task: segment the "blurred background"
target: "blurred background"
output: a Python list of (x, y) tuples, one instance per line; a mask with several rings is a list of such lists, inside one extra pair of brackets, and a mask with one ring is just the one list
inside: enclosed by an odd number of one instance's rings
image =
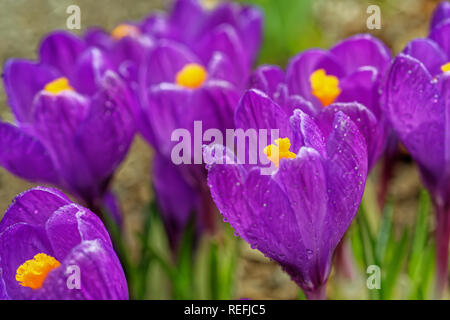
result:
[[(396, 53), (402, 50), (406, 43), (415, 37), (427, 36), (430, 16), (438, 1), (432, 0), (378, 0), (243, 0), (238, 2), (256, 4), (265, 11), (265, 38), (258, 62), (286, 65), (290, 57), (305, 49), (312, 47), (328, 48), (341, 39), (357, 33), (370, 33), (380, 38)], [(66, 29), (67, 7), (73, 3), (81, 7), (81, 29), (74, 32), (81, 35), (89, 26), (98, 26), (110, 30), (120, 22), (141, 19), (154, 10), (166, 10), (171, 4), (170, 0), (7, 0), (2, 0), (0, 6), (0, 61), (2, 66), (8, 58), (15, 57), (34, 59), (41, 38), (53, 29)], [(138, 245), (135, 235), (141, 228), (143, 212), (152, 198), (150, 173), (152, 153), (147, 144), (138, 136), (126, 160), (118, 171), (113, 187), (120, 199), (124, 215), (128, 248), (133, 252)], [(241, 240), (237, 267), (235, 297), (258, 299), (296, 299), (299, 293), (297, 286), (284, 274), (278, 266), (247, 246)], [(396, 166), (395, 174), (389, 194), (396, 202), (392, 218), (399, 235), (403, 227), (410, 225), (415, 220), (421, 184), (416, 169), (406, 154)], [(0, 217), (16, 195), (32, 186), (0, 168)], [(352, 281), (332, 280), (329, 289), (335, 298), (347, 298), (362, 299), (367, 298), (366, 290), (362, 290), (365, 284), (365, 276), (362, 272)], [(366, 26), (367, 8), (371, 3), (381, 7), (381, 30), (368, 30)], [(0, 90), (0, 118), (12, 122), (12, 118), (3, 90)], [(148, 294), (150, 298), (167, 298), (163, 286)], [(368, 193), (377, 184), (376, 178), (370, 177), (368, 184)], [(402, 279), (400, 275), (399, 282), (401, 287)], [(203, 0), (209, 3), (215, 0)]]

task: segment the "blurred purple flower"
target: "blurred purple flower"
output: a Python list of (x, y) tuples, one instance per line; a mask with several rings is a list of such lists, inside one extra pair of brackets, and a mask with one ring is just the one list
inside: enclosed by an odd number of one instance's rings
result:
[(4, 84), (9, 104), (16, 120), (15, 124), (0, 122), (0, 164), (9, 171), (24, 179), (35, 182), (47, 183), (63, 188), (82, 200), (84, 204), (99, 214), (98, 210), (105, 195), (116, 168), (124, 158), (133, 139), (135, 128), (133, 112), (135, 107), (127, 87), (117, 74), (112, 71), (108, 58), (98, 49), (88, 48), (82, 40), (67, 32), (54, 32), (45, 38), (40, 47), (40, 58), (38, 62), (19, 59), (11, 59), (6, 62), (4, 69)]
[(418, 165), (424, 184), (431, 194), (436, 209), (437, 227), (436, 232), (438, 249), (437, 254), (437, 292), (441, 291), (446, 282), (448, 271), (448, 249), (450, 234), (450, 160), (448, 154), (450, 139), (448, 135), (449, 128), (450, 92), (450, 78), (448, 74), (432, 75), (422, 62), (408, 55), (400, 54), (395, 60), (390, 71), (384, 95), (386, 110), (393, 127), (401, 141)]
[(450, 19), (450, 2), (443, 0), (435, 10), (431, 21), (430, 29), (433, 29), (438, 26), (446, 20)]
[(382, 79), (389, 65), (391, 57), (389, 49), (379, 40), (369, 35), (356, 35), (340, 42), (328, 51), (317, 49), (307, 50), (292, 58), (285, 73), (277, 66), (261, 66), (251, 76), (250, 87), (260, 89), (275, 100), (290, 115), (295, 108), (299, 108), (313, 117), (317, 117), (319, 122), (327, 122), (329, 127), (333, 121), (335, 112), (342, 111), (348, 114), (359, 127), (367, 142), (369, 159), (369, 170), (374, 166), (384, 150), (389, 129), (385, 117), (381, 111), (379, 101)]
[(110, 34), (98, 28), (89, 29), (84, 36), (88, 44), (99, 47), (109, 52), (117, 66), (124, 71), (128, 70), (137, 79), (136, 66), (150, 58), (146, 55), (158, 46), (159, 42), (168, 40), (187, 47), (206, 64), (210, 62), (217, 51), (226, 53), (229, 65), (233, 69), (237, 69), (241, 80), (245, 80), (244, 76), (255, 61), (260, 46), (262, 35), (262, 12), (258, 8), (250, 6), (243, 6), (233, 3), (223, 3), (212, 9), (206, 8), (202, 1), (194, 0), (175, 0), (168, 14), (160, 12), (152, 14), (142, 21), (120, 23)]
[[(207, 147), (205, 151), (208, 173), (208, 181), (214, 201), (224, 217), (244, 240), (270, 258), (278, 262), (283, 268), (304, 291), (309, 299), (325, 298), (325, 289), (330, 269), (333, 252), (349, 226), (358, 209), (364, 190), (367, 173), (367, 150), (365, 140), (350, 117), (339, 111), (333, 114), (333, 123), (329, 128), (322, 125), (300, 109), (288, 113), (265, 94), (257, 90), (250, 90), (242, 98), (236, 113), (236, 118), (241, 127), (259, 129), (279, 129), (281, 140), (277, 140), (280, 159), (271, 159), (278, 167), (270, 174), (263, 174), (260, 165), (249, 166), (238, 163), (232, 151), (218, 145)], [(277, 146), (271, 145), (271, 151)], [(265, 152), (270, 157), (266, 147)]]
[[(215, 129), (225, 133), (226, 128), (234, 128), (233, 114), (239, 100), (240, 91), (230, 82), (215, 78), (215, 69), (214, 62), (209, 69), (205, 70), (188, 60), (190, 54), (176, 44), (166, 43), (154, 51), (151, 60), (154, 65), (154, 71), (168, 66), (160, 61), (169, 61), (164, 57), (170, 54), (171, 68), (180, 65), (187, 65), (187, 73), (195, 73), (187, 77), (191, 80), (196, 78), (200, 81), (192, 87), (188, 82), (168, 80), (177, 77), (166, 77), (170, 72), (163, 70), (155, 75), (160, 76), (160, 83), (156, 81), (146, 90), (140, 122), (141, 133), (155, 149), (156, 155), (154, 166), (154, 187), (166, 226), (174, 223), (179, 227), (168, 229), (175, 231), (168, 233), (171, 242), (176, 248), (176, 242), (189, 219), (190, 214), (195, 211), (199, 229), (214, 230), (215, 210), (206, 183), (206, 173), (203, 164), (193, 161), (202, 157), (201, 143), (197, 149), (194, 139), (202, 139), (205, 131), (209, 129)], [(174, 164), (172, 158), (174, 147), (180, 141), (173, 141), (172, 136), (175, 130), (185, 129), (189, 134), (192, 153), (186, 156), (192, 164)], [(186, 206), (174, 206), (173, 203), (179, 202), (179, 188), (183, 189), (183, 193), (192, 195)], [(166, 185), (169, 178), (176, 180), (178, 185), (171, 184), (169, 191)], [(201, 122), (201, 132), (197, 133), (194, 127), (196, 121)], [(203, 71), (207, 74), (207, 78), (202, 78)]]
[(450, 235), (450, 162), (448, 154), (450, 139), (449, 132), (450, 88), (450, 29), (449, 4), (444, 2), (437, 8), (435, 12), (429, 37), (416, 39), (408, 43), (403, 52), (396, 57), (389, 71), (382, 100), (387, 116), (399, 138), (418, 165), (424, 185), (429, 191), (433, 199), (437, 218), (436, 230), (437, 252), (436, 294), (440, 296), (447, 284), (448, 266), (448, 254)]
[(47, 299), (51, 300), (82, 299), (128, 299), (127, 283), (120, 263), (114, 251), (108, 234), (100, 219), (89, 210), (73, 203), (62, 193), (54, 189), (37, 187), (19, 195), (8, 209), (0, 223), (0, 299)]

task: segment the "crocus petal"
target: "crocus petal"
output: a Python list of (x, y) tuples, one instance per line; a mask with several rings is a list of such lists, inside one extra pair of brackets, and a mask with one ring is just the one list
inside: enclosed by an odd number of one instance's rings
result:
[[(284, 109), (286, 113), (286, 114), (291, 115), (294, 113), (295, 109), (299, 109), (311, 116), (315, 116), (322, 109), (317, 109), (311, 102), (306, 100), (302, 97), (298, 95), (291, 95), (286, 98), (284, 103), (280, 103), (280, 105), (284, 105)], [(275, 95), (276, 101), (280, 101), (277, 99), (277, 95)], [(281, 86), (280, 89), (282, 88)]]
[(0, 122), (0, 165), (12, 173), (24, 179), (37, 182), (56, 183), (59, 181), (55, 167), (48, 151), (40, 141), (16, 127), (8, 123)]
[(16, 224), (25, 223), (34, 226), (42, 227), (53, 212), (59, 208), (68, 204), (70, 201), (65, 195), (56, 189), (41, 187), (36, 187), (17, 196), (12, 203), (3, 217), (0, 223), (0, 234), (9, 226)]
[(450, 37), (448, 36), (450, 32), (450, 20), (446, 20), (431, 31), (429, 38), (435, 41), (443, 50), (445, 52), (448, 54), (450, 53)]
[(294, 57), (290, 62), (286, 72), (286, 82), (288, 86), (290, 94), (297, 94), (310, 101), (314, 101), (316, 106), (321, 107), (320, 102), (312, 94), (311, 85), (309, 80), (312, 73), (319, 69), (324, 69), (327, 73), (338, 77), (338, 78), (343, 76), (343, 70), (334, 56), (326, 51), (317, 49), (310, 49)]
[(270, 97), (273, 98), (278, 89), (279, 85), (284, 82), (284, 73), (282, 69), (277, 66), (268, 65), (264, 65), (257, 68), (252, 74), (249, 81), (249, 87), (260, 90), (265, 93)]
[(334, 128), (335, 122), (335, 118), (338, 113), (342, 112), (348, 116), (358, 128), (360, 132), (366, 141), (367, 147), (369, 166), (370, 170), (373, 167), (381, 154), (384, 146), (384, 140), (382, 129), (379, 125), (377, 119), (371, 111), (359, 103), (336, 103), (324, 109), (318, 116), (317, 123), (325, 136), (330, 136)]
[(274, 140), (271, 136), (270, 129), (279, 129), (279, 133), (277, 138), (287, 138), (292, 139), (292, 132), (289, 121), (289, 116), (271, 99), (265, 94), (259, 90), (251, 89), (244, 94), (236, 111), (235, 117), (236, 127), (246, 130), (252, 128), (256, 130), (263, 129), (268, 129), (267, 145)]
[(222, 3), (210, 11), (203, 26), (202, 31), (205, 32), (208, 30), (214, 29), (216, 27), (224, 24), (228, 24), (236, 28), (238, 23), (237, 18), (237, 12), (239, 9), (239, 7), (232, 3)]
[(49, 93), (41, 92), (35, 100), (34, 109), (34, 114), (35, 120), (33, 128), (34, 133), (40, 140), (47, 149), (59, 174), (63, 180), (63, 184), (65, 188), (79, 187), (80, 184), (85, 184), (87, 180), (92, 184), (92, 178), (83, 156), (75, 141), (75, 136), (79, 126), (86, 116), (89, 101), (75, 92), (67, 90), (56, 95)]
[(442, 73), (441, 66), (448, 62), (447, 60), (447, 56), (442, 50), (437, 43), (427, 38), (425, 39), (416, 39), (408, 43), (408, 44), (402, 53), (409, 55), (414, 58), (422, 62), (424, 65), (432, 75), (436, 75)]
[(176, 79), (176, 75), (186, 64), (193, 63), (199, 63), (199, 60), (189, 49), (182, 45), (177, 43), (165, 40), (160, 42), (151, 52), (148, 58), (147, 64), (145, 67), (145, 83), (149, 86), (165, 82), (174, 83)]
[(353, 36), (342, 41), (330, 49), (330, 53), (336, 56), (338, 61), (342, 64), (342, 67), (350, 73), (356, 71), (358, 68), (366, 66), (374, 66), (381, 74), (386, 70), (389, 65), (391, 58), (391, 52), (383, 42), (369, 34), (361, 34)]
[(383, 102), (386, 107), (387, 114), (395, 130), (403, 143), (413, 157), (426, 171), (425, 175), (428, 180), (438, 178), (444, 167), (444, 140), (445, 130), (444, 123), (445, 115), (444, 104), (441, 100), (438, 84), (432, 77), (421, 62), (409, 56), (400, 54), (395, 60), (391, 68), (387, 81), (386, 89), (383, 96)]
[(73, 66), (76, 64), (77, 59), (83, 52), (86, 48), (84, 41), (73, 34), (65, 31), (56, 31), (47, 36), (42, 42), (40, 46), (40, 57), (42, 62), (55, 68), (67, 77), (71, 78)]
[[(236, 164), (230, 164), (233, 160), (226, 156), (231, 151), (227, 151), (224, 160), (216, 157), (216, 161), (208, 166), (208, 183), (211, 189), (212, 196), (220, 212), (240, 236), (248, 242), (254, 248), (259, 250), (269, 257), (279, 262), (298, 284), (304, 287), (313, 287), (317, 277), (310, 274), (315, 272), (312, 264), (308, 263), (312, 251), (308, 251), (304, 244), (302, 235), (299, 228), (300, 224), (297, 215), (293, 212), (288, 199), (278, 183), (269, 175), (262, 175), (256, 167), (247, 174), (243, 166)], [(302, 229), (308, 227), (303, 224)], [(220, 150), (215, 151), (220, 154)], [(313, 231), (309, 230), (308, 234)]]
[[(324, 283), (329, 272), (331, 255), (330, 244), (330, 233), (326, 227), (329, 223), (329, 215), (327, 211), (327, 202), (323, 201), (327, 196), (326, 173), (323, 164), (323, 159), (316, 150), (305, 147), (300, 149), (295, 159), (281, 159), (279, 170), (274, 177), (282, 187), (287, 197), (294, 214), (292, 221), (298, 229), (298, 234), (301, 235), (302, 248), (292, 244), (295, 249), (290, 252), (291, 260), (288, 264), (292, 268), (287, 268), (293, 279), (303, 287), (313, 289)], [(299, 265), (300, 272), (291, 266)], [(322, 268), (317, 271), (317, 267)]]
[(362, 67), (341, 80), (339, 86), (342, 91), (336, 100), (336, 102), (357, 102), (369, 108), (374, 113), (377, 118), (381, 117), (381, 111), (379, 105), (379, 94), (378, 90), (379, 86), (378, 78), (379, 72), (373, 67)]
[(105, 72), (111, 67), (105, 54), (100, 50), (96, 48), (90, 48), (84, 52), (78, 59), (73, 71), (73, 76), (71, 79), (71, 83), (76, 90), (81, 94), (92, 95), (98, 90), (99, 83)]
[(169, 158), (173, 147), (171, 140), (172, 133), (174, 130), (183, 128), (182, 120), (183, 116), (183, 109), (187, 104), (188, 106), (191, 99), (191, 92), (179, 86), (171, 84), (162, 84), (151, 89), (148, 94), (149, 98), (149, 103), (146, 105), (145, 116), (152, 139), (154, 146), (160, 153)]
[[(249, 222), (245, 215), (247, 212), (247, 206), (242, 197), (242, 184), (245, 182), (246, 172), (242, 166), (235, 164), (231, 164), (237, 162), (232, 152), (219, 144), (214, 146), (205, 148), (205, 159), (207, 163), (208, 175), (208, 184), (210, 187), (212, 197), (222, 215), (227, 219), (232, 219), (231, 224), (239, 234), (247, 240), (249, 239), (244, 231)], [(239, 197), (242, 201), (235, 202)], [(234, 225), (234, 221), (238, 221), (238, 223)]]
[(238, 70), (240, 70), (243, 82), (247, 81), (249, 67), (249, 63), (242, 43), (236, 31), (230, 25), (224, 24), (208, 32), (199, 40), (194, 52), (198, 55), (203, 63), (208, 63), (212, 58), (215, 51), (221, 52), (236, 64)]
[(262, 41), (263, 27), (263, 14), (262, 10), (256, 7), (252, 6), (244, 6), (240, 11), (238, 17), (239, 28), (241, 36), (242, 41), (245, 47), (246, 52), (248, 52), (250, 57), (250, 62), (254, 62)]
[[(450, 76), (446, 72), (441, 79), (441, 88), (443, 94), (442, 99), (445, 106), (445, 124), (444, 122), (445, 130), (445, 163), (448, 164), (450, 163)], [(447, 177), (450, 177), (450, 169), (448, 165), (446, 165), (446, 169)]]
[(113, 191), (109, 190), (104, 196), (103, 198), (102, 205), (105, 210), (109, 213), (118, 227), (121, 228), (123, 227), (123, 212), (121, 207), (120, 202), (117, 196)]
[(58, 148), (58, 145), (64, 141), (71, 141), (78, 127), (85, 118), (89, 107), (89, 101), (83, 96), (71, 90), (67, 90), (55, 95), (42, 90), (37, 96), (33, 105), (34, 111), (33, 133), (45, 144), (54, 148)]
[(154, 12), (148, 16), (141, 22), (139, 27), (142, 33), (148, 35), (152, 38), (157, 39), (167, 39), (180, 40), (180, 36), (182, 36), (185, 34), (180, 34), (179, 30), (171, 22), (167, 16), (166, 12)]
[(193, 92), (191, 101), (188, 107), (191, 111), (186, 113), (186, 123), (183, 127), (191, 127), (194, 121), (202, 121), (203, 130), (214, 129), (220, 129), (223, 133), (227, 129), (234, 128), (233, 116), (239, 101), (239, 93), (237, 89), (228, 82), (220, 81), (208, 81), (207, 83), (197, 90)]
[(295, 141), (298, 141), (298, 145), (294, 146), (292, 150), (298, 150), (302, 146), (309, 147), (314, 149), (324, 158), (326, 158), (326, 149), (325, 140), (323, 134), (320, 129), (310, 116), (306, 113), (299, 109), (296, 109), (293, 114), (290, 118), (291, 125), (293, 129), (294, 135), (296, 137)]
[[(230, 83), (222, 81), (208, 81), (205, 85), (191, 93), (191, 99), (183, 104), (181, 127), (189, 130), (193, 138), (197, 135), (195, 128), (196, 123), (200, 123), (202, 130), (206, 134), (211, 133), (211, 137), (206, 137), (213, 143), (223, 144), (223, 134), (227, 129), (234, 128), (233, 116), (239, 100), (239, 93)], [(192, 146), (194, 159), (201, 159), (202, 150), (196, 144), (194, 140)], [(219, 130), (221, 134), (218, 138)], [(218, 139), (221, 141), (214, 141)]]
[(175, 28), (178, 31), (177, 34), (183, 41), (188, 42), (192, 40), (197, 34), (199, 30), (199, 27), (203, 21), (204, 17), (204, 11), (198, 0), (176, 0), (171, 11), (170, 15), (168, 19), (169, 24)]
[(243, 84), (242, 77), (239, 71), (236, 66), (227, 56), (220, 52), (216, 51), (208, 65), (208, 77), (209, 79), (225, 81), (235, 85), (236, 86), (240, 86)]
[(92, 27), (87, 30), (84, 35), (84, 39), (88, 47), (97, 47), (101, 49), (106, 50), (110, 49), (113, 45), (114, 41), (110, 35), (102, 29), (94, 27)]
[[(146, 117), (151, 127), (154, 134), (154, 141), (159, 152), (166, 157), (170, 159), (173, 146), (179, 142), (172, 140), (172, 135), (182, 131), (188, 134), (190, 140), (189, 144), (195, 142), (190, 138), (194, 133), (195, 122), (200, 120), (203, 132), (209, 129), (223, 130), (234, 127), (233, 120), (233, 114), (239, 98), (238, 92), (233, 86), (226, 82), (220, 81), (208, 81), (201, 87), (195, 90), (185, 88), (175, 85), (167, 84), (163, 84), (152, 89), (149, 94), (149, 104)], [(201, 149), (194, 147), (193, 151), (201, 153)]]
[(0, 300), (9, 300), (9, 297), (6, 290), (6, 286), (3, 279), (2, 273), (3, 273), (1, 269), (0, 270)]
[(367, 150), (364, 138), (360, 133), (356, 125), (352, 122), (348, 116), (339, 111), (335, 116), (333, 127), (334, 128), (328, 140), (327, 147), (328, 164), (327, 171), (329, 206), (328, 212), (331, 216), (328, 223), (333, 226), (330, 231), (331, 235), (331, 242), (330, 246), (333, 251), (349, 226), (359, 207), (364, 191), (368, 169), (367, 162)]
[(71, 250), (83, 241), (99, 239), (112, 246), (109, 236), (100, 220), (96, 215), (82, 207), (72, 203), (59, 208), (49, 217), (46, 223), (45, 228), (49, 241), (53, 250), (54, 256), (58, 261), (62, 261), (68, 254), (69, 256)]
[(42, 227), (37, 227), (22, 223), (17, 223), (9, 227), (0, 233), (0, 267), (7, 290), (8, 295), (12, 299), (26, 299), (30, 297), (32, 289), (23, 287), (19, 283), (15, 278), (17, 268), (26, 261), (32, 259), (37, 253), (44, 253), (51, 256), (54, 254)]
[[(289, 205), (286, 197), (276, 182), (269, 175), (261, 175), (258, 169), (254, 169), (246, 176), (243, 166), (235, 164), (226, 164), (227, 160), (223, 159), (221, 164), (213, 164), (209, 167), (208, 180), (213, 198), (219, 210), (239, 235), (252, 245), (252, 247), (257, 248), (273, 259), (280, 259), (279, 254), (287, 255), (286, 240), (294, 246), (302, 246), (294, 216)], [(246, 192), (250, 192), (253, 196), (245, 197)], [(277, 221), (275, 225), (271, 220)], [(280, 219), (281, 214), (285, 215)]]
[[(84, 241), (74, 248), (68, 256), (61, 263), (60, 267), (50, 272), (44, 282), (43, 287), (39, 289), (33, 297), (35, 299), (58, 300), (123, 300), (128, 299), (128, 292), (127, 283), (119, 261), (111, 246), (100, 240), (96, 240)], [(69, 276), (74, 273), (74, 266), (79, 268), (80, 282), (81, 288), (79, 289), (68, 287)]]
[(446, 1), (442, 1), (439, 5), (435, 10), (432, 18), (430, 28), (431, 30), (435, 28), (441, 23), (446, 20), (450, 18), (450, 3)]
[(36, 94), (45, 87), (45, 85), (58, 77), (58, 73), (55, 69), (46, 67), (26, 60), (11, 59), (6, 62), (4, 69), (4, 83), (8, 101), (14, 115), (19, 122), (28, 122), (32, 121), (32, 103)]
[(133, 117), (135, 108), (129, 92), (117, 74), (108, 71), (105, 75), (101, 82), (101, 90), (93, 97), (88, 115), (78, 129), (76, 137), (77, 144), (83, 152), (83, 154), (91, 170), (92, 175), (98, 180), (101, 181), (109, 177), (124, 158), (133, 139), (135, 130), (135, 126)]

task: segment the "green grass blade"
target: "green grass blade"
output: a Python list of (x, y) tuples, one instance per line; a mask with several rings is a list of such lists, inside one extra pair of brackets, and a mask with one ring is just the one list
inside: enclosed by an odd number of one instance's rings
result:
[(390, 260), (385, 269), (385, 266), (382, 270), (382, 274), (384, 272), (385, 277), (383, 277), (382, 286), (382, 299), (391, 299), (393, 294), (393, 289), (405, 263), (405, 259), (407, 256), (409, 237), (409, 233), (407, 229), (405, 229), (400, 240), (396, 245)]
[(430, 208), (430, 197), (426, 191), (422, 191), (420, 196), (418, 213), (415, 225), (414, 235), (413, 235), (411, 251), (408, 268), (408, 274), (411, 279), (415, 279), (418, 275), (419, 266), (420, 262), (423, 257), (423, 251), (425, 247), (427, 238), (428, 230), (428, 219)]
[(388, 202), (385, 207), (383, 214), (379, 232), (378, 233), (375, 250), (378, 261), (380, 261), (384, 264), (386, 256), (387, 248), (390, 240), (392, 236), (392, 221), (394, 210), (394, 205), (390, 202)]

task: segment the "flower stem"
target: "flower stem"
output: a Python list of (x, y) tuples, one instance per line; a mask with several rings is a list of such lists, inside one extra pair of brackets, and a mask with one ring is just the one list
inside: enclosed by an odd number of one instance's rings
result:
[(450, 212), (447, 208), (436, 207), (437, 218), (436, 237), (436, 274), (435, 297), (436, 299), (440, 299), (447, 288), (448, 282), (448, 263), (449, 251), (450, 229), (450, 218), (449, 216)]
[(334, 260), (334, 264), (337, 274), (345, 279), (350, 280), (354, 278), (354, 268), (352, 259), (353, 259), (351, 250), (350, 245), (348, 240), (345, 236), (338, 245), (336, 249)]
[(326, 284), (327, 283), (323, 284), (319, 287), (314, 290), (308, 291), (309, 290), (304, 290), (305, 295), (308, 300), (326, 300)]

